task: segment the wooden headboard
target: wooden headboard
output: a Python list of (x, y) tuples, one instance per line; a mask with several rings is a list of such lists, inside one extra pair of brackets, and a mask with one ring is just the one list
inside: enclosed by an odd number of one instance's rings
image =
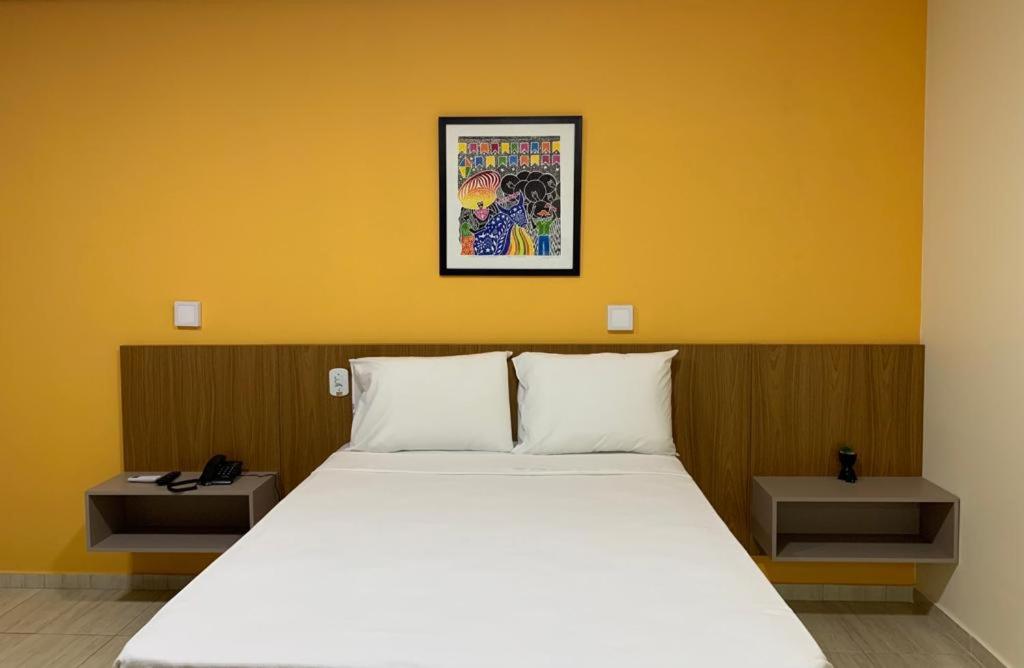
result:
[[(352, 414), (350, 397), (336, 398), (328, 395), (328, 369), (348, 366), (348, 359), (367, 356), (422, 356), (463, 354), (498, 350), (576, 353), (680, 350), (673, 363), (673, 431), (681, 460), (737, 538), (751, 551), (749, 501), (753, 475), (828, 475), (836, 472), (835, 449), (840, 442), (853, 443), (859, 454), (858, 471), (865, 475), (921, 475), (924, 347), (919, 345), (615, 345), (392, 344), (361, 345), (123, 346), (121, 352), (124, 470), (198, 469), (213, 453), (222, 452), (243, 461), (249, 469), (279, 470), (284, 491), (291, 490), (331, 453), (348, 440)], [(514, 402), (515, 378), (510, 368), (510, 399)]]

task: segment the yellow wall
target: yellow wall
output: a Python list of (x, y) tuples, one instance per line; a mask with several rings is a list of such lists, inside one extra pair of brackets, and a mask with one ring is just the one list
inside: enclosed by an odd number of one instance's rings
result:
[(769, 581), (780, 584), (828, 584), (912, 586), (916, 583), (917, 566), (913, 563), (802, 562), (786, 562), (774, 561), (764, 555), (753, 556), (754, 561)]
[[(628, 2), (556, 1), (506, 3), (401, 1), (283, 2), (0, 2), (0, 356), (0, 430), (3, 476), (0, 570), (117, 571), (133, 565), (126, 556), (84, 553), (81, 491), (120, 469), (117, 346), (128, 343), (411, 341), (604, 341), (604, 304), (624, 302), (638, 306), (637, 341), (914, 342), (918, 340), (925, 19), (925, 0)], [(440, 278), (437, 274), (436, 117), (445, 114), (538, 114), (579, 113), (585, 117), (581, 279)], [(169, 311), (173, 299), (203, 299), (205, 327), (196, 333), (172, 330)], [(192, 567), (179, 559), (160, 569)]]

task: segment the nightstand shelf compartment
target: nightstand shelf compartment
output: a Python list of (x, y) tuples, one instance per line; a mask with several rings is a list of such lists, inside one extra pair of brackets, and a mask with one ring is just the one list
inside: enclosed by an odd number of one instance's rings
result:
[[(277, 502), (276, 476), (238, 478), (232, 485), (201, 487), (197, 490), (175, 494), (155, 485), (129, 483), (122, 474), (86, 492), (86, 528), (87, 548), (92, 551), (121, 552), (193, 552), (222, 553), (249, 530)], [(184, 473), (182, 478), (193, 477), (198, 474)]]
[(924, 479), (915, 477), (865, 478), (853, 485), (830, 478), (812, 477), (756, 477), (753, 488), (753, 529), (755, 541), (776, 561), (892, 562), (951, 563), (957, 561), (959, 499)]

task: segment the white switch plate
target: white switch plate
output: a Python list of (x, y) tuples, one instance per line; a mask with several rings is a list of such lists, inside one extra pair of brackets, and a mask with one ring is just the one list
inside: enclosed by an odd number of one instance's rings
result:
[(630, 332), (634, 330), (633, 305), (607, 305), (607, 331), (621, 331)]
[(174, 326), (180, 328), (201, 328), (201, 302), (197, 301), (174, 301)]
[(349, 378), (348, 369), (344, 368), (336, 368), (329, 371), (329, 393), (333, 396), (340, 397), (349, 395)]

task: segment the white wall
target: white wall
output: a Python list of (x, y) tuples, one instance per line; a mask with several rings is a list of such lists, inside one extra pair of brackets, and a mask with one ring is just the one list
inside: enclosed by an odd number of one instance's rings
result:
[(1024, 666), (1024, 438), (1024, 0), (930, 0), (928, 17), (922, 335), (926, 350), (924, 474), (962, 498), (961, 560), (957, 568), (921, 568), (921, 589), (1010, 666)]

